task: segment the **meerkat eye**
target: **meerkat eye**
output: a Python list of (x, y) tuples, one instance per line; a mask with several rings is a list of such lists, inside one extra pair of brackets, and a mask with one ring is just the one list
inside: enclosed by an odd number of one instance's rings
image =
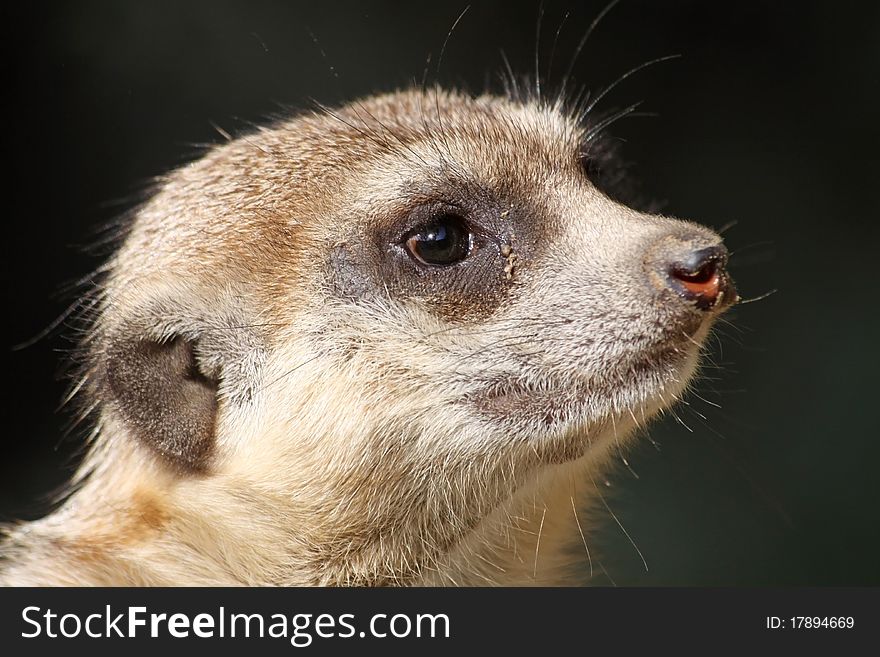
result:
[(600, 177), (601, 173), (601, 164), (598, 157), (584, 150), (578, 154), (578, 163), (582, 171), (586, 178), (595, 184)]
[(409, 233), (405, 241), (406, 249), (420, 264), (435, 266), (450, 266), (465, 259), (470, 254), (473, 244), (473, 235), (462, 217), (452, 214), (442, 214), (417, 227)]

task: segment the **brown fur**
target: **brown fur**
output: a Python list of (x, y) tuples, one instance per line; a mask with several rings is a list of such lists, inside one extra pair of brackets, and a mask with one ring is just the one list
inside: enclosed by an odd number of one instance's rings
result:
[[(583, 174), (586, 129), (559, 105), (430, 90), (394, 93), (289, 120), (232, 141), (167, 176), (155, 196), (139, 211), (126, 239), (108, 265), (97, 319), (86, 341), (82, 393), (97, 410), (96, 435), (68, 502), (48, 518), (9, 530), (0, 582), (15, 584), (486, 584), (565, 583), (586, 568), (571, 546), (588, 547), (591, 526), (585, 515), (595, 497), (595, 481), (622, 440), (684, 391), (711, 321), (733, 296), (706, 313), (676, 294), (658, 273), (670, 258), (720, 242), (718, 236), (694, 224), (636, 212), (603, 196)], [(459, 214), (478, 229), (470, 257), (448, 268), (420, 267), (399, 246), (407, 232), (445, 211)]]

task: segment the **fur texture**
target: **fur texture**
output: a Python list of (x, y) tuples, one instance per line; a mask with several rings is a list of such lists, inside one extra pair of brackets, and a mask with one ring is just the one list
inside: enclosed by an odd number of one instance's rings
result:
[[(304, 114), (229, 142), (166, 177), (153, 197), (138, 211), (126, 239), (109, 263), (97, 302), (98, 315), (83, 346), (85, 366), (78, 390), (97, 419), (91, 446), (68, 500), (49, 517), (7, 530), (0, 581), (17, 585), (447, 585), (578, 583), (589, 532), (596, 480), (627, 436), (682, 393), (697, 364), (698, 351), (713, 319), (736, 295), (731, 292), (708, 312), (699, 309), (665, 280), (668, 262), (721, 241), (713, 232), (694, 224), (631, 210), (594, 187), (585, 163), (600, 137), (559, 103), (414, 89), (370, 98), (339, 109)], [(426, 222), (454, 214), (472, 228), (470, 255), (449, 267), (421, 266), (406, 250), (405, 239)]]

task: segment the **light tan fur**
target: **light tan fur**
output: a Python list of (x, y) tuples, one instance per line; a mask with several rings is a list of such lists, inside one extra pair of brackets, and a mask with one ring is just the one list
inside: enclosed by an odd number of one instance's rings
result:
[[(633, 211), (596, 191), (577, 166), (577, 153), (585, 129), (558, 104), (418, 89), (374, 97), (340, 109), (302, 115), (230, 141), (166, 177), (153, 197), (137, 213), (128, 235), (107, 267), (96, 319), (85, 342), (86, 366), (80, 388), (97, 420), (91, 446), (66, 503), (42, 520), (8, 529), (0, 582), (15, 585), (485, 585), (581, 583), (588, 571), (597, 481), (633, 431), (682, 394), (697, 365), (699, 347), (717, 311), (698, 314), (661, 290), (651, 259), (675, 242), (718, 244), (717, 236), (694, 224)], [(390, 283), (362, 292), (359, 254), (368, 231), (426, 200), (449, 177), (461, 196), (487, 194), (498, 201), (497, 220), (530, 222), (530, 238), (511, 228), (497, 245), (499, 298), (479, 293), (440, 298), (401, 293)], [(212, 451), (204, 467), (190, 472), (171, 466), (134, 438), (124, 415), (107, 397), (100, 372), (112, 339), (131, 330), (160, 343), (177, 335), (195, 342), (198, 367), (220, 381)], [(343, 264), (333, 268), (331, 253), (341, 254)]]

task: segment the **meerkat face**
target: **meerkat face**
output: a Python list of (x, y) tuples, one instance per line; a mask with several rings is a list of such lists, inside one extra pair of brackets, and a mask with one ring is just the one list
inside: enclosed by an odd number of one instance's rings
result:
[(199, 161), (172, 174), (138, 216), (110, 268), (102, 312), (91, 342), (94, 388), (105, 409), (101, 422), (122, 432), (184, 476), (230, 476), (295, 502), (296, 518), (320, 562), (348, 559), (367, 543), (409, 536), (401, 563), (415, 569), (422, 551), (441, 551), (515, 490), (522, 477), (538, 468), (580, 459), (676, 399), (694, 372), (701, 344), (713, 319), (736, 298), (725, 270), (726, 253), (717, 234), (692, 223), (638, 212), (614, 201), (595, 185), (597, 137), (557, 105), (413, 90), (382, 96), (275, 125), (215, 149)]

